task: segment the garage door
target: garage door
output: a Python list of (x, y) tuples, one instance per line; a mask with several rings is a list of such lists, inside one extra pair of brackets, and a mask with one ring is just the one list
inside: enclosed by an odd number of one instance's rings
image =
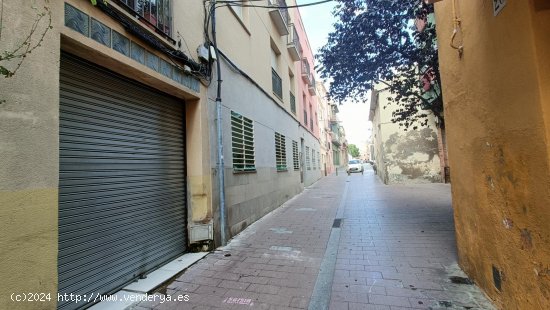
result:
[[(184, 116), (183, 102), (65, 53), (61, 60), (60, 89), (60, 158), (59, 203), (59, 254), (58, 258), (59, 292), (78, 295), (105, 294), (114, 292), (145, 273), (182, 254), (186, 249), (186, 222)], [(59, 309), (72, 309), (89, 306), (81, 303), (59, 301)]]

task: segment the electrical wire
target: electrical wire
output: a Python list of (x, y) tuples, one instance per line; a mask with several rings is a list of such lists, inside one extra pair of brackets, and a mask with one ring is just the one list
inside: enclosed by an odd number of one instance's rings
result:
[(248, 4), (244, 4), (244, 3), (252, 1), (253, 0), (245, 1), (247, 2), (241, 1), (232, 1), (228, 0), (224, 1), (220, 1), (215, 1), (217, 5), (217, 7), (230, 6), (251, 7), (258, 8), (262, 8), (281, 9), (296, 8), (312, 6), (326, 3), (331, 2), (336, 0), (325, 0), (309, 3), (299, 5), (281, 6), (259, 5)]

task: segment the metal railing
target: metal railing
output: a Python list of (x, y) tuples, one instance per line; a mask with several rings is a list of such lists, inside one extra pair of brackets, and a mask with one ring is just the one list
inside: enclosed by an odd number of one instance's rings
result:
[(303, 50), (302, 49), (300, 42), (298, 33), (293, 23), (288, 27), (290, 28), (287, 45), (294, 45), (299, 54), (300, 55), (301, 55)]
[(275, 70), (275, 69), (272, 68), (272, 84), (273, 92), (276, 96), (282, 100), (283, 99), (282, 88), (282, 80)]
[(288, 25), (290, 18), (287, 7), (286, 1), (284, 0), (269, 0), (269, 6), (277, 7), (285, 24)]
[(302, 77), (304, 81), (308, 84), (311, 84), (311, 72), (308, 60), (305, 58), (303, 58), (302, 61)]

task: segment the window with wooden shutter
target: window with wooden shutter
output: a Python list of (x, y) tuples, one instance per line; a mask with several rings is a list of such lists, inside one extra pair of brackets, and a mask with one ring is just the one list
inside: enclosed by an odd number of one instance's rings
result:
[(280, 134), (280, 133), (275, 132), (275, 143), (276, 163), (276, 167), (277, 171), (287, 171), (286, 147), (286, 141), (285, 136)]
[(255, 162), (254, 137), (253, 121), (231, 110), (232, 145), (233, 163), (233, 168), (235, 172), (245, 172), (256, 171)]

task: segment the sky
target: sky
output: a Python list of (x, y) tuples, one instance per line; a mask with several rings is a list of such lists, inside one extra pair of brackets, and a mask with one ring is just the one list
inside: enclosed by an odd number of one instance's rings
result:
[[(327, 2), (329, 3), (299, 8), (300, 12), (307, 34), (310, 45), (315, 54), (320, 48), (326, 44), (329, 33), (333, 30), (333, 26), (335, 19), (331, 13), (336, 2)], [(348, 102), (339, 106), (339, 117), (345, 129), (348, 143), (357, 145), (361, 150), (370, 136), (370, 131), (371, 125), (368, 121), (368, 116), (369, 106), (368, 102), (364, 103), (358, 103)], [(318, 0), (297, 0), (297, 4), (303, 4), (315, 2)]]

